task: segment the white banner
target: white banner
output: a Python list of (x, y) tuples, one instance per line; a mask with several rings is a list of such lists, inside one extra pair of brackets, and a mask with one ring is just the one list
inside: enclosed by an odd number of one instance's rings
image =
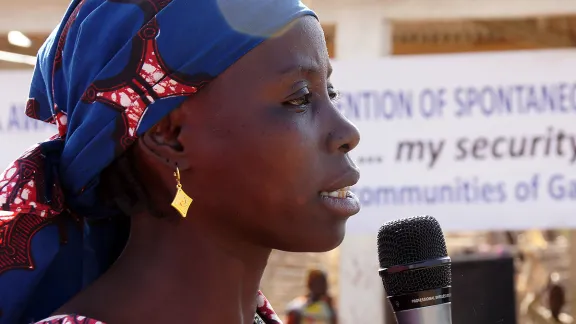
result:
[(28, 97), (30, 82), (32, 75), (32, 70), (0, 71), (0, 147), (1, 151), (0, 158), (0, 172), (4, 170), (12, 161), (20, 156), (24, 150), (31, 146), (48, 138), (56, 133), (56, 129), (53, 125), (31, 119), (25, 115), (25, 108)]
[(576, 226), (576, 51), (563, 50), (387, 58), (376, 61), (335, 61), (333, 82), (342, 92), (338, 105), (342, 112), (359, 127), (362, 138), (360, 145), (352, 154), (362, 170), (361, 180), (354, 190), (363, 204), (362, 212), (350, 220), (348, 231), (354, 233), (375, 233), (381, 224), (392, 219), (424, 214), (435, 216), (446, 230), (514, 229)]
[[(576, 72), (576, 51), (560, 50), (479, 54), (397, 57), (386, 58), (376, 61), (334, 61), (333, 83), (342, 93), (338, 104), (343, 113), (358, 126), (362, 135), (362, 142), (352, 155), (362, 169), (362, 179), (354, 189), (363, 203), (363, 211), (349, 221), (349, 232), (374, 234), (382, 223), (391, 219), (428, 213), (438, 218), (445, 230), (513, 229), (576, 226)], [(0, 141), (2, 148), (0, 163), (2, 169), (29, 146), (54, 134), (55, 127), (26, 118), (24, 111), (32, 70), (0, 72)]]
[(340, 247), (340, 262), (338, 284), (339, 282), (339, 302), (338, 306), (339, 324), (384, 323), (386, 302), (383, 284), (378, 272), (379, 267), (377, 253), (376, 236), (368, 235), (347, 235)]

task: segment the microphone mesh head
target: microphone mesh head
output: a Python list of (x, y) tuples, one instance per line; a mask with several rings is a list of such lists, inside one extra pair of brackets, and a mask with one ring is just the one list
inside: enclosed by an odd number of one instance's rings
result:
[[(419, 216), (388, 222), (380, 228), (377, 239), (380, 268), (388, 268), (392, 266), (412, 264), (448, 256), (445, 240), (440, 225), (436, 219), (430, 216)], [(389, 296), (395, 296), (420, 291), (451, 286), (451, 267), (449, 263), (436, 267), (414, 270), (410, 270), (392, 274), (386, 274), (382, 276), (385, 289)]]

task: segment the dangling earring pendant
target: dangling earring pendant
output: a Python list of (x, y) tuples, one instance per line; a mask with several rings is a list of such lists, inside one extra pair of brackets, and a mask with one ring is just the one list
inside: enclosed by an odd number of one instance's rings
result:
[(177, 185), (176, 184), (177, 191), (171, 206), (177, 210), (181, 215), (181, 216), (185, 218), (188, 210), (193, 200), (191, 197), (190, 197), (183, 191), (182, 186), (180, 179), (180, 173), (178, 167), (176, 167), (176, 171), (174, 175), (176, 179)]

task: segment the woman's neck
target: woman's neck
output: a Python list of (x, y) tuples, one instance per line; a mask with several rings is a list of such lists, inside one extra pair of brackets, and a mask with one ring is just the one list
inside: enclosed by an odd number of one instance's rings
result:
[(237, 242), (233, 242), (228, 238), (195, 225), (192, 217), (182, 220), (191, 223), (181, 226), (165, 219), (158, 219), (148, 215), (133, 215), (133, 225), (128, 245), (118, 261), (96, 282), (59, 311), (92, 317), (110, 324), (121, 323), (180, 323), (184, 322), (201, 323), (235, 323), (252, 324), (256, 308), (256, 298), (262, 276), (271, 250)]

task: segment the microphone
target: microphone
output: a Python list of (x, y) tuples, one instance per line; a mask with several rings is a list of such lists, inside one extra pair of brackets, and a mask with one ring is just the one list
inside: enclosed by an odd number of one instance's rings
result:
[(440, 226), (437, 220), (430, 216), (419, 216), (389, 222), (384, 224), (379, 230), (377, 239), (380, 274), (390, 303), (394, 311), (398, 324), (451, 324), (451, 260), (448, 256), (445, 240)]

